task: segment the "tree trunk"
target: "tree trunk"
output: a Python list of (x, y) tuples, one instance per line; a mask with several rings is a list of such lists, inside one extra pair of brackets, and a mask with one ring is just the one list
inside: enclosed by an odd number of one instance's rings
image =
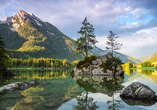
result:
[(85, 33), (85, 46), (86, 58), (88, 56), (87, 43), (87, 37)]

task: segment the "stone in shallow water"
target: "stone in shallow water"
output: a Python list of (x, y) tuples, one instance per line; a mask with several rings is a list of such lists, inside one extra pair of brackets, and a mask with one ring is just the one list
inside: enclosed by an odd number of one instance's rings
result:
[(31, 82), (18, 82), (6, 85), (7, 86), (0, 87), (0, 92), (5, 92), (17, 90), (24, 90), (29, 88), (30, 87), (34, 87), (38, 85), (39, 84), (45, 83), (46, 82), (41, 82), (33, 81)]
[(124, 89), (120, 94), (120, 96), (126, 98), (139, 99), (154, 100), (156, 100), (157, 102), (156, 98), (157, 96), (156, 96), (154, 91), (146, 85), (143, 84), (139, 82), (135, 82), (125, 88)]
[(45, 104), (44, 107), (46, 108), (52, 108), (58, 106), (60, 104), (57, 102), (52, 102), (48, 104)]

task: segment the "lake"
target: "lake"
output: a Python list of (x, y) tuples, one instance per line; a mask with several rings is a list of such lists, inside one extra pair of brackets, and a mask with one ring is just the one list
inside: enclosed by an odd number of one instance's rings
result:
[(157, 103), (146, 101), (140, 101), (125, 99), (119, 96), (121, 90), (125, 87), (129, 85), (133, 82), (138, 81), (148, 86), (157, 93), (157, 72), (154, 70), (143, 70), (139, 69), (135, 70), (129, 70), (131, 69), (125, 70), (124, 78), (119, 76), (115, 77), (95, 76), (70, 76), (69, 74), (71, 70), (24, 70), (20, 69), (15, 71), (16, 76), (12, 78), (10, 77), (0, 78), (0, 85), (1, 87), (10, 83), (19, 82), (26, 82), (35, 80), (39, 82), (47, 82), (34, 87), (30, 87), (29, 89), (22, 91), (12, 91), (5, 93), (0, 93), (0, 110), (157, 110)]

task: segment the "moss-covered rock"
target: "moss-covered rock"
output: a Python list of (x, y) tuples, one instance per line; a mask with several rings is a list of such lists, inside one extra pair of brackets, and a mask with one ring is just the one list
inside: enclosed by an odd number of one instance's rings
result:
[(72, 70), (71, 74), (84, 74), (89, 75), (87, 74), (96, 75), (104, 75), (111, 76), (116, 75), (116, 76), (125, 74), (124, 73), (124, 72), (121, 66), (122, 63), (120, 59), (113, 57), (111, 53), (108, 53), (108, 54), (101, 56), (95, 56), (85, 57), (84, 60), (78, 62), (78, 63), (74, 69)]

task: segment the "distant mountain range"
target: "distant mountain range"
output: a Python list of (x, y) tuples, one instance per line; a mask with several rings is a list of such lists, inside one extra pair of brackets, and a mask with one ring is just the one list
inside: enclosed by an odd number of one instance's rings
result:
[[(4, 39), (4, 41), (8, 50), (8, 53), (11, 58), (21, 58), (25, 59), (30, 57), (31, 58), (39, 58), (41, 57), (59, 59), (67, 59), (70, 61), (76, 60), (78, 56), (74, 56), (72, 57), (71, 55), (77, 47), (73, 44), (74, 40), (64, 34), (57, 28), (53, 25), (47, 22), (43, 21), (30, 12), (26, 12), (22, 10), (21, 10), (14, 16), (8, 17), (1, 21), (0, 22), (0, 33)], [(114, 55), (118, 57), (125, 63), (129, 61), (133, 62), (134, 64), (142, 61), (138, 59), (121, 53), (114, 53)], [(91, 52), (92, 54), (100, 56), (105, 54), (109, 52), (109, 50), (103, 50), (99, 48), (94, 48)]]
[(133, 58), (137, 59), (142, 62), (143, 62), (150, 58), (152, 55), (148, 55), (150, 56), (142, 57), (133, 56)]

